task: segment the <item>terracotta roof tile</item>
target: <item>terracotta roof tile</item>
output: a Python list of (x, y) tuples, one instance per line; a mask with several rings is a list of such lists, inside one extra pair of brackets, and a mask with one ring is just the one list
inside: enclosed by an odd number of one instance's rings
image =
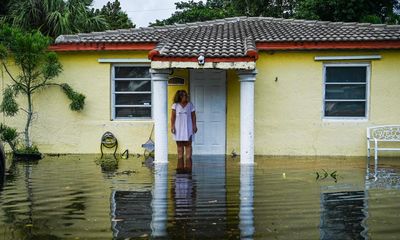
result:
[(73, 35), (61, 35), (56, 40), (56, 44), (69, 43), (144, 43), (152, 42), (158, 43), (156, 48), (160, 56), (171, 57), (193, 57), (203, 54), (207, 57), (242, 57), (257, 51), (255, 44), (261, 42), (291, 42), (358, 41), (371, 41), (400, 40), (400, 26), (379, 24), (331, 22), (287, 19), (263, 17), (235, 17), (210, 21), (171, 25), (169, 26), (114, 30)]

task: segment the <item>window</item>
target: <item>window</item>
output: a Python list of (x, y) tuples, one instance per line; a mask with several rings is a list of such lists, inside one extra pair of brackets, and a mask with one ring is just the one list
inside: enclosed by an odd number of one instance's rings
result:
[(112, 69), (112, 119), (121, 119), (144, 118), (151, 118), (152, 94), (151, 77), (149, 71), (150, 67), (146, 65), (114, 65)]
[(324, 118), (366, 118), (368, 110), (368, 90), (369, 68), (369, 64), (325, 64), (324, 79)]

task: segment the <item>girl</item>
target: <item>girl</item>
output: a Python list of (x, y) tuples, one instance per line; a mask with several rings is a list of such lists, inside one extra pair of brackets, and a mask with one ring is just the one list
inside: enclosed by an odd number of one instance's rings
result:
[[(192, 168), (192, 142), (194, 134), (197, 132), (196, 118), (195, 109), (193, 105), (189, 100), (187, 92), (184, 90), (178, 90), (174, 97), (174, 102), (172, 106), (171, 123), (171, 131), (174, 136), (174, 139), (177, 143), (178, 157), (178, 164), (177, 169), (182, 170), (184, 169), (190, 172)], [(183, 156), (184, 154), (184, 149), (186, 153), (186, 164), (184, 164)]]

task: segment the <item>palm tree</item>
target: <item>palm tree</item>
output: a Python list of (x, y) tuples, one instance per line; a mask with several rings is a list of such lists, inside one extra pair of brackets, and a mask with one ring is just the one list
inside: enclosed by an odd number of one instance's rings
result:
[(27, 30), (39, 29), (43, 34), (53, 37), (63, 34), (71, 34), (80, 32), (101, 31), (108, 29), (109, 25), (102, 15), (95, 14), (93, 9), (89, 8), (92, 4), (93, 0), (10, 0), (8, 21), (14, 25)]

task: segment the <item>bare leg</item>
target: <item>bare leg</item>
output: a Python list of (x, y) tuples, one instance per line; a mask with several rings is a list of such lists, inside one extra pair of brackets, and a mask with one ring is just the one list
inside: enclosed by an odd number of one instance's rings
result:
[(186, 155), (186, 170), (187, 170), (191, 172), (192, 168), (192, 142), (190, 141), (185, 145)]
[(180, 170), (184, 169), (184, 161), (183, 157), (184, 153), (184, 145), (181, 143), (177, 143), (178, 157), (177, 169)]

